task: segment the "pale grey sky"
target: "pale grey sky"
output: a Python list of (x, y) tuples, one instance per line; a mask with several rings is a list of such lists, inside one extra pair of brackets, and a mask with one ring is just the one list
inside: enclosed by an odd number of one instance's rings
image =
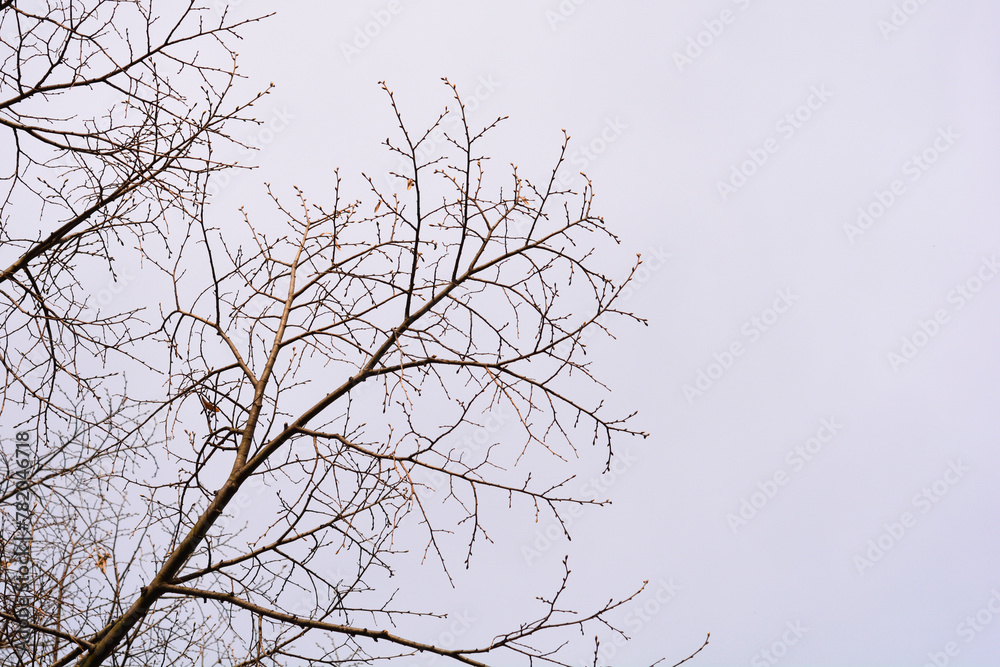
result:
[[(636, 665), (686, 656), (712, 631), (712, 643), (691, 665), (987, 665), (1000, 657), (1000, 452), (1000, 353), (1000, 227), (997, 220), (1000, 78), (1000, 7), (991, 2), (846, 1), (801, 3), (751, 0), (675, 3), (518, 0), (500, 3), (405, 0), (334, 3), (299, 1), (280, 3), (276, 16), (248, 32), (239, 54), (247, 87), (277, 86), (257, 107), (267, 125), (244, 134), (260, 144), (258, 173), (235, 175), (213, 204), (221, 216), (260, 196), (261, 181), (321, 196), (339, 165), (348, 199), (367, 196), (360, 171), (375, 175), (396, 166), (378, 144), (397, 129), (379, 81), (386, 80), (410, 123), (423, 126), (450, 101), (442, 76), (460, 86), (476, 125), (509, 114), (495, 138), (498, 168), (511, 161), (537, 176), (552, 168), (564, 127), (573, 137), (566, 180), (585, 170), (597, 190), (596, 208), (624, 243), (611, 257), (645, 256), (648, 268), (627, 304), (651, 325), (619, 327), (616, 340), (595, 337), (590, 348), (617, 408), (639, 411), (637, 425), (651, 437), (626, 444), (613, 474), (596, 480), (597, 465), (583, 470), (578, 490), (615, 501), (610, 509), (589, 508), (573, 519), (571, 543), (518, 514), (458, 577), (459, 591), (449, 591), (438, 567), (398, 573), (403, 596), (436, 595), (465, 619), (453, 631), (475, 638), (557, 583), (562, 557), (570, 553), (580, 605), (627, 593), (647, 579), (650, 585), (618, 618), (633, 639), (601, 664)], [(229, 2), (236, 16), (270, 11), (271, 2)]]

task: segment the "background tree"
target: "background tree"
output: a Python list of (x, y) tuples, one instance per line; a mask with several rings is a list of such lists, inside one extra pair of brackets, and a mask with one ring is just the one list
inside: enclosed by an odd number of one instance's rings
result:
[[(86, 637), (114, 607), (135, 568), (108, 567), (109, 550), (126, 560), (129, 545), (119, 539), (137, 525), (121, 494), (149, 444), (134, 430), (143, 405), (130, 397), (123, 369), (137, 375), (136, 344), (149, 334), (151, 323), (134, 310), (114, 310), (101, 302), (123, 284), (120, 259), (170, 253), (170, 225), (183, 224), (202, 208), (209, 174), (233, 165), (214, 156), (232, 142), (228, 134), (249, 104), (229, 102), (237, 76), (232, 45), (240, 28), (253, 21), (232, 22), (195, 2), (171, 3), (142, 0), (27, 0), (0, 2), (0, 268), (2, 398), (5, 480), (2, 490), (3, 607), (0, 640), (4, 664), (45, 664), (64, 652), (72, 631)], [(30, 581), (34, 627), (19, 634), (9, 604), (18, 597), (20, 583), (12, 580), (14, 520), (13, 450), (6, 446), (18, 428), (37, 433), (31, 488), (34, 495)], [(27, 656), (21, 643), (16, 658), (7, 659), (18, 636), (27, 641)], [(107, 586), (116, 591), (109, 599), (95, 593)], [(135, 563), (150, 554), (132, 548)]]
[[(236, 72), (226, 38), (237, 34), (224, 15), (212, 29), (200, 20), (208, 8), (186, 4), (173, 20), (161, 19), (150, 2), (94, 1), (32, 13), (10, 3), (2, 10), (3, 36), (10, 37), (1, 113), (15, 140), (3, 239), (5, 252), (18, 255), (2, 273), (6, 336), (4, 406), (39, 432), (39, 464), (32, 481), (38, 509), (32, 664), (222, 664), (233, 665), (346, 664), (435, 653), (461, 663), (569, 664), (561, 630), (610, 627), (609, 613), (632, 598), (607, 602), (586, 613), (565, 610), (570, 571), (539, 595), (536, 616), (512, 627), (489, 630), (460, 647), (434, 645), (440, 610), (394, 603), (407, 589), (389, 578), (414, 544), (450, 579), (455, 559), (469, 567), (477, 541), (489, 540), (489, 508), (506, 506), (535, 521), (543, 513), (560, 518), (568, 504), (595, 504), (564, 490), (572, 475), (558, 464), (596, 447), (609, 464), (618, 438), (639, 435), (626, 417), (606, 414), (581, 341), (616, 317), (641, 321), (615, 304), (631, 273), (614, 280), (595, 267), (600, 244), (617, 239), (593, 212), (590, 183), (579, 194), (556, 186), (568, 136), (553, 169), (537, 180), (513, 171), (505, 182), (488, 175), (482, 144), (500, 121), (474, 130), (453, 85), (454, 104), (424, 131), (411, 133), (387, 87), (399, 137), (385, 144), (408, 164), (394, 192), (370, 184), (368, 203), (342, 198), (337, 175), (327, 202), (317, 203), (296, 189), (294, 205), (268, 187), (272, 212), (244, 213), (242, 223), (214, 222), (205, 210), (207, 176), (226, 165), (213, 158), (213, 144), (246, 106), (223, 107)], [(144, 290), (170, 289), (156, 309), (88, 309), (79, 284), (90, 263), (101, 262), (113, 270), (112, 249), (145, 262)], [(455, 436), (500, 404), (516, 415), (516, 433), (475, 453), (459, 449)], [(76, 108), (95, 110), (89, 121), (43, 109), (77, 90), (94, 94)], [(39, 234), (23, 222), (27, 211), (53, 223)], [(202, 93), (200, 105), (178, 87), (184, 82)], [(448, 113), (457, 114), (459, 131), (441, 129)], [(4, 651), (21, 650), (6, 633)]]
[[(195, 2), (169, 4), (147, 0), (52, 1), (0, 3), (0, 131), (4, 137), (0, 167), (0, 267), (0, 285), (5, 343), (0, 349), (3, 372), (3, 411), (15, 410), (29, 420), (79, 419), (76, 399), (61, 400), (60, 385), (89, 398), (124, 395), (124, 376), (107, 372), (108, 365), (143, 361), (131, 356), (132, 346), (151, 329), (136, 313), (105, 310), (84, 283), (93, 273), (120, 280), (115, 258), (133, 253), (152, 258), (171, 253), (170, 224), (184, 224), (202, 209), (209, 174), (234, 165), (214, 158), (220, 146), (233, 143), (227, 131), (249, 105), (228, 102), (236, 79), (235, 53), (230, 46), (240, 28), (254, 21), (229, 22)], [(97, 418), (111, 413), (100, 408)]]

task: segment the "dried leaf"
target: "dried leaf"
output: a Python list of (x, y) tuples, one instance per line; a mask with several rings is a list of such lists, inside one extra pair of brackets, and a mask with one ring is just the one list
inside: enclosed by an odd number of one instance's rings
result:
[(201, 400), (204, 410), (208, 413), (216, 413), (220, 412), (220, 408), (206, 399), (202, 397)]
[(377, 213), (379, 209), (381, 204), (381, 200), (379, 200), (376, 204), (375, 208), (374, 209), (374, 213)]
[(410, 190), (414, 184), (414, 183), (413, 179), (408, 179), (407, 186), (407, 190)]

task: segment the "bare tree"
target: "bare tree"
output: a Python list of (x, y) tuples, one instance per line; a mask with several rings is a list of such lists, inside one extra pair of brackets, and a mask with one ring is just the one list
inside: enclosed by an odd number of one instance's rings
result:
[[(4, 442), (33, 432), (30, 452), (4, 450), (3, 522), (4, 604), (0, 635), (3, 664), (46, 664), (42, 657), (59, 655), (75, 633), (84, 636), (114, 608), (102, 605), (94, 579), (135, 574), (107, 568), (109, 549), (126, 550), (120, 538), (138, 525), (122, 502), (124, 486), (149, 447), (135, 428), (141, 404), (129, 399), (122, 367), (138, 362), (135, 345), (152, 331), (137, 311), (113, 311), (96, 303), (86, 278), (94, 274), (108, 274), (113, 282), (122, 278), (116, 260), (129, 253), (146, 258), (169, 251), (169, 226), (187, 220), (201, 208), (209, 175), (233, 164), (214, 157), (232, 143), (228, 131), (249, 104), (228, 102), (237, 79), (232, 43), (248, 21), (232, 22), (195, 2), (171, 3), (142, 0), (21, 0), (0, 2), (0, 189), (0, 310), (3, 326), (0, 349), (3, 379)], [(30, 599), (30, 632), (17, 622), (9, 601)], [(22, 557), (32, 561), (26, 577), (12, 577)], [(28, 520), (19, 518), (25, 497), (34, 498)], [(20, 531), (28, 543), (10, 541)], [(110, 585), (125, 592), (123, 580)]]
[[(4, 609), (0, 650), (29, 664), (94, 666), (104, 664), (338, 665), (433, 654), (464, 664), (570, 664), (562, 630), (614, 629), (610, 615), (636, 594), (580, 612), (565, 609), (571, 570), (538, 597), (537, 615), (454, 648), (430, 640), (441, 610), (396, 603), (407, 591), (389, 578), (414, 545), (450, 579), (456, 561), (469, 568), (477, 543), (489, 539), (489, 509), (505, 506), (533, 521), (545, 513), (560, 520), (571, 504), (601, 504), (569, 493), (567, 460), (597, 449), (608, 465), (618, 438), (641, 435), (626, 416), (607, 415), (582, 342), (618, 319), (643, 320), (618, 308), (618, 300), (641, 259), (614, 279), (596, 268), (601, 244), (618, 241), (592, 209), (591, 184), (576, 193), (556, 185), (569, 137), (550, 171), (535, 179), (518, 172), (496, 181), (482, 146), (503, 119), (473, 130), (457, 89), (446, 81), (456, 102), (424, 131), (412, 133), (385, 84), (399, 136), (385, 146), (406, 161), (391, 192), (370, 178), (367, 202), (343, 199), (337, 174), (330, 201), (317, 203), (296, 189), (292, 204), (269, 186), (272, 214), (244, 213), (242, 227), (214, 225), (205, 204), (207, 175), (227, 165), (213, 158), (213, 143), (247, 106), (223, 107), (236, 72), (226, 40), (240, 27), (221, 18), (213, 29), (197, 19), (207, 8), (187, 3), (173, 20), (157, 19), (151, 2), (92, 0), (33, 13), (9, 2), (0, 12), (7, 56), (0, 119), (16, 137), (2, 242), (18, 255), (1, 274), (6, 332), (4, 398), (41, 437), (29, 486), (35, 497), (32, 643), (19, 643), (24, 619)], [(77, 285), (88, 262), (112, 264), (111, 246), (150, 266), (143, 280), (171, 291), (157, 309), (105, 311), (88, 308)], [(475, 453), (456, 447), (456, 437), (499, 404), (517, 415), (513, 432)], [(93, 91), (92, 108), (112, 104), (88, 122), (43, 110), (51, 95)], [(32, 200), (49, 229), (33, 237), (31, 224), (6, 219)], [(200, 105), (167, 81), (197, 78)], [(230, 61), (217, 69), (199, 45), (207, 39)], [(121, 22), (145, 25), (139, 44)]]
[(202, 204), (208, 174), (233, 165), (213, 158), (220, 144), (232, 143), (226, 128), (248, 105), (227, 102), (236, 79), (235, 53), (229, 45), (245, 22), (230, 23), (223, 17), (211, 26), (209, 9), (192, 1), (172, 4), (150, 0), (27, 0), (3, 3), (0, 15), (0, 129), (6, 137), (0, 170), (0, 222), (0, 288), (5, 305), (3, 322), (6, 335), (24, 333), (19, 342), (31, 341), (26, 348), (0, 350), (4, 371), (4, 404), (33, 405), (40, 416), (59, 405), (54, 398), (60, 375), (86, 389), (108, 378), (82, 373), (80, 357), (106, 357), (126, 350), (144, 328), (131, 312), (97, 317), (79, 278), (102, 268), (115, 275), (114, 257), (132, 243), (148, 256), (169, 250), (169, 224), (191, 218)]

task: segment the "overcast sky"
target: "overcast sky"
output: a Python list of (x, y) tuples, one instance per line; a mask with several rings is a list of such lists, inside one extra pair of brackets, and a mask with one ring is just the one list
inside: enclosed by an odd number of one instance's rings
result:
[[(464, 577), (473, 592), (458, 593), (471, 637), (506, 615), (503, 606), (551, 590), (567, 552), (579, 587), (573, 601), (599, 603), (650, 580), (647, 589), (618, 617), (634, 641), (609, 648), (603, 664), (636, 665), (685, 657), (712, 631), (712, 642), (692, 665), (986, 665), (1000, 657), (1000, 382), (1000, 229), (997, 218), (1000, 76), (1000, 5), (987, 0), (788, 2), (764, 0), (652, 3), (567, 0), (486, 2), (394, 0), (280, 2), (277, 15), (249, 32), (239, 48), (248, 87), (277, 86), (257, 107), (269, 130), (244, 128), (244, 139), (261, 144), (258, 173), (234, 175), (212, 206), (228, 216), (266, 181), (322, 195), (338, 165), (350, 199), (367, 195), (360, 173), (380, 174), (396, 165), (378, 144), (397, 129), (379, 80), (391, 86), (406, 118), (424, 126), (451, 100), (439, 78), (447, 76), (466, 98), (474, 125), (510, 115), (498, 132), (503, 159), (539, 176), (553, 167), (564, 127), (572, 137), (566, 180), (585, 170), (597, 189), (596, 210), (623, 240), (607, 270), (615, 273), (641, 252), (647, 267), (627, 304), (651, 325), (622, 327), (589, 345), (617, 409), (639, 411), (636, 425), (652, 435), (623, 448), (612, 475), (580, 479), (578, 493), (614, 500), (610, 509), (590, 508), (573, 519), (571, 543), (544, 522), (510, 524)], [(238, 17), (271, 10), (272, 2), (229, 2)]]

